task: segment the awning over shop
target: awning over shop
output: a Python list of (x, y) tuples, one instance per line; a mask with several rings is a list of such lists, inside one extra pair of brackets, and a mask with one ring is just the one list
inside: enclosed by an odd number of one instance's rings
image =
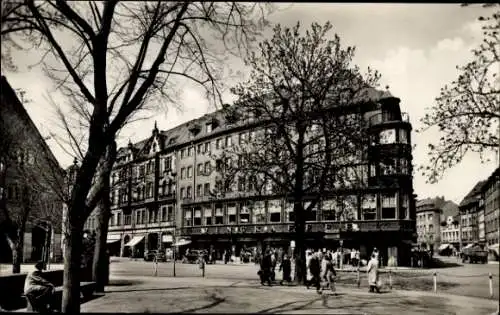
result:
[(500, 253), (499, 244), (492, 244), (494, 245), (489, 245), (488, 247), (489, 251), (495, 252), (497, 256), (500, 256)]
[(132, 247), (136, 245), (144, 239), (144, 235), (139, 235), (141, 236), (135, 236), (126, 244), (124, 245), (127, 246)]
[(450, 244), (441, 244), (438, 249), (438, 251), (440, 251), (444, 250), (448, 248), (450, 248), (453, 246)]
[(108, 235), (110, 234), (107, 235), (107, 239), (106, 243), (108, 244), (117, 242), (121, 240), (121, 236), (119, 235)]
[(475, 245), (472, 243), (467, 245), (464, 247), (464, 249), (473, 247)]
[(191, 243), (191, 240), (185, 239), (180, 239), (179, 241), (172, 245), (177, 247), (187, 245)]
[(172, 243), (173, 241), (173, 236), (168, 234), (166, 234), (162, 236), (162, 242), (165, 243)]

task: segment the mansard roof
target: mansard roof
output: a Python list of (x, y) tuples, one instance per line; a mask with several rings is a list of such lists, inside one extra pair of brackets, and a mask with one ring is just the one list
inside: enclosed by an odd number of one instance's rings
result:
[[(160, 140), (163, 142), (161, 146), (161, 150), (167, 150), (192, 141), (196, 141), (210, 135), (219, 133), (237, 126), (243, 126), (245, 122), (239, 122), (229, 123), (227, 117), (227, 106), (224, 106), (223, 108), (211, 113), (206, 114), (200, 117), (184, 123), (173, 128), (159, 131)], [(376, 102), (385, 99), (395, 99), (399, 101), (399, 99), (392, 96), (388, 90), (384, 91), (378, 90), (374, 88), (368, 88), (362, 93), (362, 97), (356, 102)], [(145, 146), (152, 138), (152, 136), (134, 144), (133, 147), (138, 152), (143, 150)], [(205, 126), (207, 124), (217, 122), (217, 126), (208, 134)], [(231, 107), (244, 110), (244, 105), (240, 102), (235, 102)], [(125, 155), (128, 149), (127, 147), (121, 147), (118, 152), (119, 156)], [(196, 135), (191, 132), (193, 126), (199, 126), (200, 128), (199, 132)]]
[(481, 198), (481, 192), (482, 188), (486, 182), (486, 180), (484, 180), (476, 183), (476, 184), (473, 188), (464, 198), (461, 202), (460, 201), (459, 207), (465, 207), (477, 201)]

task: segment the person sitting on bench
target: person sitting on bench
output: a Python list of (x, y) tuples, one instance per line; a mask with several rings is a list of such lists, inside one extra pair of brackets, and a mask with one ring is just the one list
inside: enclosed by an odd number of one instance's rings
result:
[(29, 304), (30, 304), (34, 311), (43, 311), (50, 310), (51, 306), (52, 297), (54, 293), (55, 289), (54, 285), (45, 279), (43, 278), (42, 271), (44, 266), (44, 262), (40, 261), (35, 264), (35, 271), (28, 273), (25, 281), (24, 292)]

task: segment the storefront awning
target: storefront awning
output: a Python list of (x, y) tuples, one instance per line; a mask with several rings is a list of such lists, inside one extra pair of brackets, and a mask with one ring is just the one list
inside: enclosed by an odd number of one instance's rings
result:
[(443, 250), (451, 247), (451, 244), (441, 244), (438, 249), (438, 251), (442, 251)]
[(191, 240), (185, 239), (180, 239), (179, 241), (172, 245), (177, 247), (187, 245), (191, 243)]
[(168, 234), (166, 234), (162, 236), (162, 242), (165, 243), (172, 243), (173, 241), (173, 236)]
[(140, 235), (142, 236), (135, 236), (126, 244), (124, 245), (127, 246), (132, 247), (136, 245), (144, 239), (144, 235)]
[(500, 256), (499, 244), (497, 243), (498, 244), (489, 245), (488, 247), (489, 251), (496, 253), (497, 256)]
[(117, 242), (121, 240), (121, 236), (119, 235), (107, 235), (107, 239), (106, 243), (108, 244)]

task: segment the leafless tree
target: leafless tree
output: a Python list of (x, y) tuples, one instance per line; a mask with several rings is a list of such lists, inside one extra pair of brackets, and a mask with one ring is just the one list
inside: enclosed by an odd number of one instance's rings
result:
[(79, 262), (83, 223), (101, 199), (102, 190), (92, 188), (97, 168), (109, 144), (114, 141), (117, 133), (131, 116), (139, 109), (144, 100), (174, 100), (177, 84), (183, 84), (182, 79), (195, 82), (204, 88), (212, 101), (219, 101), (221, 94), (221, 80), (224, 51), (246, 50), (266, 21), (262, 16), (266, 8), (263, 4), (228, 3), (218, 2), (121, 2), (117, 1), (97, 2), (68, 2), (56, 0), (42, 2), (26, 1), (9, 15), (9, 23), (20, 25), (28, 24), (28, 29), (18, 31), (23, 39), (36, 43), (39, 50), (43, 52), (46, 72), (57, 84), (58, 89), (73, 100), (77, 99), (86, 104), (85, 113), (89, 118), (86, 150), (72, 190), (68, 213), (69, 236), (66, 240), (63, 303), (62, 312), (79, 313)]
[[(322, 25), (314, 23), (304, 34), (300, 34), (300, 26), (282, 29), (280, 25), (275, 26), (273, 38), (259, 44), (260, 52), (247, 58), (246, 63), (252, 70), (249, 81), (238, 85), (233, 90), (239, 99), (234, 105), (226, 108), (226, 117), (238, 124), (247, 125), (251, 131), (238, 144), (224, 150), (236, 157), (232, 167), (238, 170), (233, 176), (245, 178), (253, 192), (282, 196), (293, 203), (296, 252), (296, 279), (301, 282), (305, 279), (305, 223), (314, 207), (331, 192), (340, 191), (348, 185), (358, 185), (356, 176), (359, 164), (363, 162), (363, 151), (359, 147), (366, 145), (365, 124), (361, 108), (353, 105), (369, 100), (369, 93), (378, 81), (379, 75), (369, 69), (366, 75), (362, 76), (357, 66), (352, 65), (354, 47), (343, 47), (337, 34), (329, 40), (330, 23)], [(336, 218), (348, 218), (347, 213), (337, 213)], [(340, 205), (337, 209), (349, 209)]]
[(500, 79), (497, 72), (500, 67), (500, 11), (496, 9), (491, 16), (479, 18), (484, 22), (482, 27), (483, 33), (483, 40), (479, 47), (472, 51), (472, 60), (464, 66), (457, 67), (460, 71), (458, 78), (449, 85), (444, 86), (435, 101), (435, 105), (431, 107), (421, 120), (423, 127), (417, 132), (424, 132), (432, 128), (437, 128), (442, 135), (437, 142), (428, 145), (430, 161), (419, 168), (430, 183), (434, 183), (441, 179), (444, 173), (449, 169), (459, 164), (467, 153), (476, 152), (480, 154), (481, 162), (486, 162), (490, 153), (499, 152), (500, 144)]

